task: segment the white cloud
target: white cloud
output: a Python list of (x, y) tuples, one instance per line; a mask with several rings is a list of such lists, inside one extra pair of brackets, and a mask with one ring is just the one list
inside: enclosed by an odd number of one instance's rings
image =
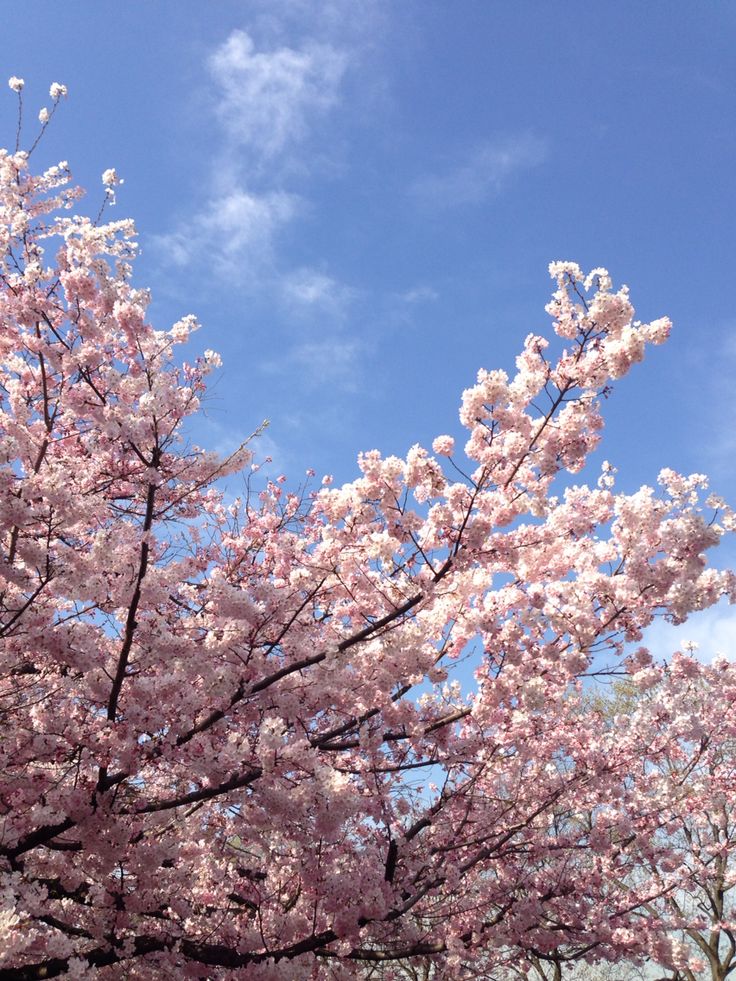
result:
[(482, 144), (473, 151), (465, 162), (444, 175), (430, 175), (417, 179), (411, 189), (413, 196), (427, 206), (439, 208), (478, 203), (499, 192), (514, 174), (531, 168), (541, 163), (546, 158), (547, 148), (545, 142), (532, 134), (522, 134)]
[(728, 605), (725, 600), (715, 606), (692, 615), (685, 624), (675, 626), (662, 620), (657, 621), (646, 630), (643, 642), (657, 660), (670, 659), (673, 653), (678, 650), (682, 651), (685, 644), (691, 641), (698, 646), (697, 657), (708, 664), (716, 655), (722, 655), (732, 660), (736, 659), (736, 607)]
[(287, 295), (301, 303), (310, 304), (321, 304), (330, 300), (334, 292), (335, 280), (325, 274), (317, 273), (307, 269), (299, 269), (284, 279), (284, 288)]
[(308, 312), (312, 310), (331, 314), (338, 319), (344, 315), (348, 306), (357, 295), (357, 291), (336, 281), (332, 276), (310, 268), (302, 267), (284, 275), (281, 281), (283, 298), (292, 309)]
[(340, 318), (354, 293), (323, 272), (303, 268), (285, 271), (279, 248), (280, 234), (309, 207), (305, 197), (289, 192), (287, 179), (299, 166), (303, 171), (304, 145), (313, 135), (316, 122), (339, 102), (341, 80), (348, 66), (348, 54), (331, 44), (308, 40), (294, 47), (276, 43), (259, 50), (249, 32), (235, 30), (207, 58), (217, 116), (222, 125), (222, 142), (212, 150), (209, 183), (217, 192), (168, 233), (154, 237), (153, 244), (165, 263), (182, 268), (201, 261), (245, 291), (270, 292), (299, 314), (311, 309)]
[(406, 303), (411, 304), (430, 302), (436, 301), (439, 297), (438, 291), (431, 287), (427, 286), (417, 286), (400, 294), (399, 298)]
[(344, 391), (353, 392), (358, 389), (360, 376), (360, 360), (363, 353), (363, 346), (356, 340), (337, 340), (333, 338), (322, 341), (306, 342), (298, 345), (291, 349), (282, 360), (262, 363), (262, 369), (270, 373), (278, 373), (288, 368), (290, 374), (296, 374), (297, 378), (305, 387), (313, 389), (331, 386), (336, 387)]
[(249, 8), (256, 15), (251, 22), (261, 35), (277, 39), (307, 32), (311, 35), (350, 43), (351, 47), (371, 45), (393, 12), (390, 0), (350, 0), (350, 16), (346, 17), (346, 0), (320, 0), (319, 4), (311, 0), (249, 0)]
[(207, 256), (229, 276), (236, 269), (243, 275), (246, 266), (253, 272), (271, 258), (276, 237), (281, 228), (291, 221), (300, 209), (300, 198), (282, 191), (272, 191), (261, 194), (253, 194), (236, 188), (229, 193), (212, 199), (189, 220), (180, 224), (173, 232), (155, 237), (154, 244), (167, 261), (174, 265), (183, 266)]
[(309, 135), (312, 122), (337, 103), (340, 83), (348, 63), (345, 53), (327, 44), (308, 42), (300, 49), (283, 47), (270, 51), (257, 51), (251, 37), (245, 31), (235, 30), (209, 59), (210, 71), (220, 90), (218, 113), (229, 139), (237, 146), (247, 148), (256, 159), (268, 162), (304, 140)]

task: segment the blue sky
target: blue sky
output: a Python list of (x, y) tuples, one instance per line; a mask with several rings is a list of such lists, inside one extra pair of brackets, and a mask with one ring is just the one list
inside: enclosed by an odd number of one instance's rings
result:
[[(528, 331), (547, 331), (548, 261), (572, 258), (585, 268), (606, 265), (616, 283), (628, 283), (641, 320), (669, 315), (676, 325), (671, 341), (621, 384), (607, 406), (608, 430), (600, 457), (617, 464), (624, 489), (653, 482), (662, 466), (711, 473), (714, 489), (736, 501), (736, 436), (733, 424), (736, 324), (733, 294), (736, 216), (736, 6), (729, 2), (505, 2), (233, 0), (110, 3), (6, 3), (0, 56), (7, 76), (25, 77), (28, 132), (53, 80), (68, 85), (69, 97), (38, 153), (40, 165), (67, 158), (95, 213), (101, 198), (100, 173), (113, 165), (125, 179), (113, 217), (134, 216), (140, 232), (139, 284), (153, 288), (152, 318), (160, 328), (193, 311), (205, 325), (191, 346), (217, 349), (225, 360), (195, 434), (201, 444), (225, 451), (269, 418), (261, 452), (298, 483), (307, 467), (350, 480), (360, 448), (399, 453), (444, 431), (459, 435), (458, 398), (480, 366), (509, 368)], [(14, 139), (15, 103), (9, 89), (0, 99), (0, 128), (7, 143)], [(721, 611), (730, 638), (736, 621)]]

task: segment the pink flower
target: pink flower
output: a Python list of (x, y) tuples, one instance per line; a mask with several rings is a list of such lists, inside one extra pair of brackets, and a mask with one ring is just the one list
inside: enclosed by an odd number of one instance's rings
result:
[(448, 435), (440, 435), (434, 439), (432, 446), (433, 452), (438, 455), (445, 456), (451, 456), (454, 450), (455, 439)]

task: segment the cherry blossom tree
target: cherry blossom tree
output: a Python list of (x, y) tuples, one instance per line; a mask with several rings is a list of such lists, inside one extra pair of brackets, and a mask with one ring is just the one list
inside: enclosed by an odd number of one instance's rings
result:
[[(631, 771), (622, 775), (621, 786), (589, 813), (568, 811), (561, 819), (582, 832), (578, 844), (588, 843), (567, 871), (574, 881), (583, 882), (599, 908), (629, 904), (636, 910), (634, 934), (627, 957), (616, 952), (614, 964), (607, 966), (595, 947), (585, 950), (571, 942), (569, 933), (556, 949), (541, 952), (522, 947), (512, 953), (518, 963), (497, 976), (502, 981), (530, 975), (544, 981), (602, 981), (606, 978), (647, 981), (722, 981), (736, 972), (736, 919), (733, 894), (736, 887), (736, 832), (734, 785), (736, 773), (736, 671), (733, 664), (720, 657), (710, 666), (679, 652), (669, 663), (649, 670), (634, 684), (630, 681), (616, 683), (613, 696), (596, 694), (581, 701), (590, 727), (607, 729), (619, 740), (641, 748)], [(608, 865), (605, 878), (596, 877), (596, 840), (601, 838), (608, 843), (619, 842), (619, 862)]]
[(627, 778), (634, 794), (657, 801), (660, 810), (649, 837), (634, 836), (634, 872), (628, 880), (635, 890), (643, 880), (659, 882), (658, 896), (639, 910), (651, 933), (675, 937), (686, 956), (671, 960), (655, 949), (651, 955), (670, 981), (722, 981), (736, 972), (736, 795), (736, 671), (733, 664), (721, 657), (708, 666), (681, 652), (660, 673), (659, 679), (651, 678), (636, 697), (633, 710), (610, 719), (611, 729), (630, 739), (635, 732), (648, 749), (642, 765)]
[[(441, 977), (486, 976), (515, 949), (543, 956), (566, 943), (610, 960), (638, 948), (633, 932), (638, 908), (652, 900), (657, 872), (624, 904), (567, 872), (583, 849), (599, 882), (627, 860), (612, 820), (597, 834), (559, 815), (595, 812), (633, 767), (642, 747), (607, 730), (585, 731), (578, 707), (580, 679), (610, 659), (644, 686), (655, 670), (645, 649), (626, 656), (656, 615), (678, 621), (734, 592), (734, 576), (707, 567), (704, 555), (734, 523), (730, 509), (704, 494), (706, 480), (662, 472), (658, 490), (618, 493), (608, 464), (593, 487), (576, 480), (602, 436), (601, 404), (615, 382), (670, 332), (667, 319), (638, 323), (628, 295), (601, 268), (585, 276), (574, 263), (553, 263), (552, 337), (527, 336), (513, 375), (484, 369), (463, 395), (460, 419), (468, 434), (462, 451), (447, 434), (399, 459), (371, 451), (359, 456), (360, 477), (345, 486), (293, 492), (277, 480), (231, 504), (219, 481), (251, 470), (253, 446), (245, 444), (224, 460), (189, 443), (185, 423), (198, 409), (216, 353), (177, 365), (174, 351), (198, 325), (192, 316), (159, 331), (146, 320), (147, 292), (132, 285), (133, 223), (84, 218), (65, 163), (34, 175), (27, 151), (0, 154), (0, 531), (4, 545), (0, 574), (0, 970), (3, 978), (342, 978), (427, 957)], [(106, 170), (104, 184), (112, 192), (118, 175)], [(66, 91), (54, 85), (54, 109)]]

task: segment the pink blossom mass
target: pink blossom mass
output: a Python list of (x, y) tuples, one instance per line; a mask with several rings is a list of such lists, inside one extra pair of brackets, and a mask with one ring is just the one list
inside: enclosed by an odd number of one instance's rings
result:
[[(187, 426), (200, 410), (208, 374), (221, 363), (203, 331), (202, 356), (183, 362), (177, 351), (199, 326), (193, 315), (161, 328), (148, 319), (149, 292), (135, 283), (136, 236), (132, 221), (85, 217), (66, 163), (35, 173), (32, 154), (19, 148), (0, 153), (0, 979), (403, 979), (422, 968), (427, 978), (558, 978), (597, 963), (659, 964), (671, 979), (724, 978), (736, 962), (733, 909), (736, 771), (736, 666), (726, 659), (707, 666), (682, 651), (663, 664), (647, 649), (643, 632), (659, 617), (675, 623), (736, 594), (736, 576), (709, 564), (708, 554), (736, 525), (731, 507), (710, 494), (706, 477), (664, 470), (631, 494), (617, 490), (615, 469), (606, 463), (590, 478), (589, 456), (602, 440), (604, 401), (670, 332), (669, 319), (639, 323), (627, 287), (616, 287), (606, 270), (553, 261), (548, 332), (521, 337), (515, 373), (482, 368), (461, 395), (465, 443), (443, 434), (399, 457), (371, 449), (359, 455), (359, 476), (346, 484), (261, 478), (258, 434), (225, 457), (191, 444)], [(598, 695), (591, 677), (609, 672), (620, 677), (619, 701)], [(222, 479), (243, 472), (251, 491), (236, 501), (223, 490)], [(121, 181), (112, 167), (103, 173), (103, 201)], [(9, 88), (22, 100), (23, 80), (13, 77)], [(67, 88), (53, 83), (54, 110)]]

